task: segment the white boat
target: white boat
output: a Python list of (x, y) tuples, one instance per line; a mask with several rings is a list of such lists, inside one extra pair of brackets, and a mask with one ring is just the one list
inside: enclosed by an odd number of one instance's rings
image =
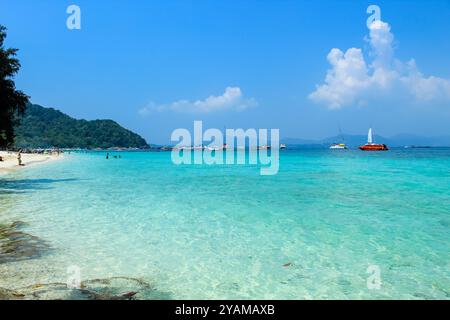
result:
[(328, 148), (333, 149), (348, 149), (346, 145), (343, 143), (338, 143), (340, 144), (334, 143), (336, 144), (333, 144)]
[(328, 148), (333, 149), (348, 149), (348, 147), (346, 146), (343, 134), (341, 129), (339, 126), (339, 132), (340, 140), (343, 142), (339, 143), (334, 143)]
[(221, 147), (215, 146), (209, 146), (205, 147), (205, 150), (214, 151), (218, 151), (223, 150)]

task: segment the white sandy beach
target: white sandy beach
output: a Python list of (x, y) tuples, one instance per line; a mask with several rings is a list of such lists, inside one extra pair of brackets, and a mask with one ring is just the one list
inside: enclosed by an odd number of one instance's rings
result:
[(28, 166), (46, 162), (60, 159), (63, 157), (61, 153), (60, 155), (54, 154), (38, 154), (22, 153), (21, 156), (23, 166), (19, 166), (18, 163), (17, 152), (0, 151), (0, 157), (4, 160), (0, 162), (0, 175), (3, 174), (12, 172)]

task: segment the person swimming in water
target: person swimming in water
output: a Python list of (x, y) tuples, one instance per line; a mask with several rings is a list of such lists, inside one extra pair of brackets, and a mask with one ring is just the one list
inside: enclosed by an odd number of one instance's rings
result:
[(106, 158), (108, 161), (109, 157), (109, 153), (106, 154)]

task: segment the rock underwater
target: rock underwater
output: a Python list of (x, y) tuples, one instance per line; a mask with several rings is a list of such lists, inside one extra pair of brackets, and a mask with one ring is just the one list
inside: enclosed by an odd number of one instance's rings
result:
[(0, 264), (4, 263), (36, 258), (40, 257), (45, 252), (49, 250), (50, 246), (44, 241), (39, 238), (23, 232), (19, 230), (26, 224), (23, 222), (17, 221), (9, 225), (4, 225), (0, 224)]
[[(135, 300), (139, 299), (160, 300), (164, 300), (171, 299), (171, 293), (160, 291), (143, 280), (136, 278), (121, 276), (108, 278), (88, 280), (81, 282), (80, 288), (71, 288), (65, 283), (53, 283), (35, 284), (21, 288), (9, 289), (0, 287), (0, 300)], [(33, 259), (38, 258), (50, 250), (50, 246), (43, 240), (19, 230), (27, 224), (18, 221), (8, 225), (0, 224), (0, 264), (11, 263), (28, 259)]]

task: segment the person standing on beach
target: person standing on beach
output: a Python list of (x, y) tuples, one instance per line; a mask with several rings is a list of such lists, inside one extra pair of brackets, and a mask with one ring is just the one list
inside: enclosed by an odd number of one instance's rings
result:
[(21, 149), (18, 153), (17, 157), (18, 161), (18, 165), (21, 166), (23, 166), (22, 162), (21, 153), (22, 152)]

